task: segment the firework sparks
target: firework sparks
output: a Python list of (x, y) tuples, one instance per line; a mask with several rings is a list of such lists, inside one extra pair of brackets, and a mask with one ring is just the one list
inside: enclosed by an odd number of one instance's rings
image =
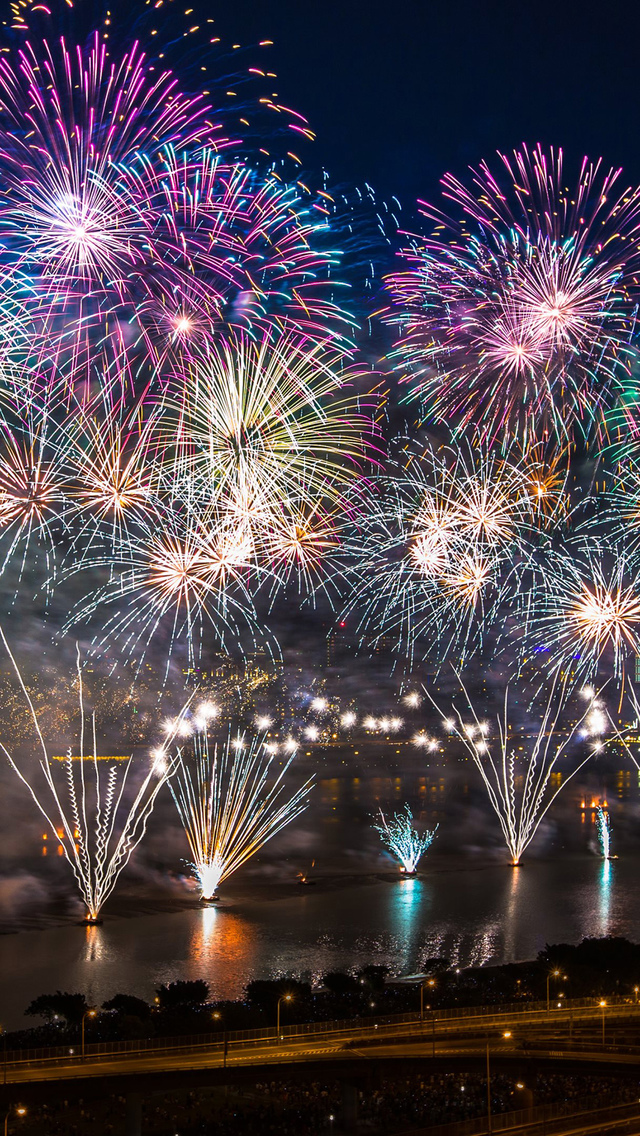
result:
[(534, 838), (542, 821), (561, 790), (603, 745), (599, 738), (584, 756), (579, 756), (572, 769), (557, 787), (553, 788), (552, 775), (559, 759), (566, 754), (592, 707), (587, 707), (577, 722), (561, 734), (558, 724), (567, 707), (568, 695), (568, 679), (560, 680), (556, 671), (546, 703), (543, 705), (539, 723), (525, 738), (527, 753), (521, 757), (515, 746), (513, 732), (508, 719), (508, 687), (505, 696), (503, 715), (497, 718), (498, 733), (495, 742), (490, 736), (489, 725), (478, 718), (464, 686), (462, 688), (473, 722), (465, 722), (461, 713), (455, 708), (456, 719), (446, 719), (448, 730), (459, 738), (480, 772), (491, 805), (499, 821), (513, 866), (519, 866), (524, 852)]
[(402, 255), (408, 267), (388, 280), (393, 302), (388, 318), (401, 329), (394, 356), (423, 398), (426, 414), (476, 427), (491, 439), (506, 431), (537, 441), (550, 431), (563, 440), (577, 429), (585, 434), (604, 431), (602, 411), (610, 403), (632, 363), (628, 343), (635, 319), (638, 226), (640, 221), (640, 191), (618, 189), (619, 171), (604, 172), (601, 162), (583, 162), (575, 189), (566, 190), (562, 151), (522, 148), (510, 156), (500, 154), (497, 174), (485, 163), (472, 172), (471, 188), (447, 174), (442, 190), (458, 213), (452, 220), (426, 205), (421, 211), (435, 226), (432, 236), (416, 237)]
[(394, 814), (389, 820), (380, 809), (380, 823), (372, 825), (386, 846), (402, 865), (404, 872), (408, 875), (415, 875), (420, 860), (432, 843), (438, 829), (438, 825), (432, 830), (425, 830), (421, 835), (414, 825), (413, 816), (408, 803), (403, 812)]
[(170, 786), (191, 850), (194, 871), (204, 899), (214, 899), (220, 884), (306, 809), (313, 778), (308, 779), (298, 790), (291, 792), (286, 787), (285, 778), (294, 757), (293, 752), (274, 776), (274, 753), (267, 749), (263, 739), (230, 736), (225, 743), (211, 743), (206, 730), (194, 736), (189, 751), (178, 748), (176, 772)]
[[(82, 675), (79, 651), (77, 658), (77, 670), (80, 724), (78, 757), (74, 758), (70, 750), (62, 766), (63, 784), (59, 785), (35, 709), (1, 628), (0, 636), (9, 655), (32, 718), (42, 755), (39, 765), (44, 781), (42, 791), (35, 788), (4, 745), (0, 745), (11, 766), (27, 789), (54, 836), (58, 839), (73, 873), (90, 922), (97, 921), (103, 906), (115, 888), (119, 877), (143, 837), (158, 794), (172, 772), (172, 763), (165, 748), (153, 751), (151, 765), (135, 787), (133, 803), (127, 805), (126, 796), (133, 766), (131, 758), (110, 765), (106, 772), (101, 771), (97, 748), (95, 713), (88, 718), (84, 708)], [(91, 748), (88, 753), (84, 743), (87, 733), (91, 740)]]

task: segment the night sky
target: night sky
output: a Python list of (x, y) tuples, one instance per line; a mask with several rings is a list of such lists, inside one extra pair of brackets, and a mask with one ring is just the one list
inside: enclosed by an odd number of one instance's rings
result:
[(317, 6), (295, 0), (235, 0), (229, 5), (210, 4), (218, 32), (243, 43), (268, 38), (275, 40), (270, 59), (279, 78), (278, 91), (283, 101), (306, 115), (317, 134), (316, 155), (337, 182), (368, 182), (384, 197), (395, 193), (407, 209), (418, 196), (438, 197), (438, 179), (447, 169), (462, 175), (466, 166), (499, 149), (510, 149), (522, 142), (561, 145), (571, 166), (585, 154), (603, 157), (607, 165), (623, 166), (629, 180), (640, 180), (639, 120), (640, 24), (637, 5), (628, 0), (613, 0), (603, 5), (565, 0), (458, 0), (390, 0), (370, 5), (362, 0), (327, 0)]

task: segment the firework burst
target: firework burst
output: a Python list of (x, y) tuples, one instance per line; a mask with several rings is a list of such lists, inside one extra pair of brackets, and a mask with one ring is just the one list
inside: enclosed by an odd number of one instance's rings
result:
[(329, 225), (300, 185), (285, 184), (274, 172), (263, 175), (243, 163), (230, 163), (215, 149), (202, 148), (195, 156), (166, 147), (151, 161), (146, 155), (122, 173), (129, 181), (129, 195), (151, 226), (149, 261), (137, 276), (141, 292), (136, 314), (152, 353), (161, 361), (166, 353), (180, 356), (186, 347), (206, 346), (214, 329), (236, 327), (258, 336), (270, 326), (302, 333), (314, 340), (325, 341), (330, 332), (348, 332), (352, 321), (336, 305), (331, 296), (339, 286), (331, 275), (339, 257), (322, 246)]
[(436, 449), (405, 446), (374, 486), (375, 492), (355, 516), (354, 534), (345, 545), (356, 566), (351, 575), (354, 591), (342, 617), (356, 609), (362, 638), (372, 643), (392, 638), (410, 667), (417, 650), (424, 654), (436, 648), (441, 663), (450, 653), (459, 659), (475, 651), (498, 612), (502, 598), (517, 595), (521, 567), (527, 563), (527, 546), (537, 524), (538, 508), (527, 467), (515, 450), (507, 454), (464, 446)]
[(559, 439), (605, 431), (603, 412), (611, 404), (632, 364), (631, 342), (637, 301), (638, 229), (640, 222), (640, 191), (619, 188), (619, 171), (604, 172), (601, 162), (583, 161), (575, 188), (566, 190), (562, 151), (522, 148), (511, 156), (500, 154), (497, 174), (484, 162), (474, 171), (470, 188), (448, 174), (443, 180), (443, 192), (457, 213), (451, 220), (425, 204), (421, 212), (435, 226), (430, 236), (416, 237), (402, 255), (408, 267), (388, 279), (393, 303), (388, 316), (401, 332), (393, 355), (424, 402), (425, 414), (465, 427), (474, 424), (491, 440), (507, 431), (528, 440), (541, 440), (550, 434)]
[(66, 286), (75, 282), (103, 284), (122, 277), (141, 253), (141, 243), (148, 229), (143, 216), (119, 185), (119, 165), (146, 147), (177, 141), (186, 146), (212, 133), (202, 99), (183, 96), (170, 72), (154, 73), (137, 44), (116, 62), (96, 32), (85, 50), (66, 44), (64, 40), (36, 45), (28, 43), (18, 56), (17, 66), (5, 57), (0, 62), (0, 158), (6, 199), (0, 217), (4, 238), (20, 262), (45, 279), (51, 278)]
[(627, 662), (640, 652), (640, 588), (635, 572), (631, 570), (623, 551), (614, 549), (602, 549), (593, 542), (580, 551), (566, 550), (558, 554), (552, 554), (538, 565), (539, 579), (532, 598), (527, 596), (524, 601), (528, 612), (527, 629), (523, 644), (527, 653), (542, 649), (548, 652), (551, 669), (559, 666), (572, 673), (574, 682), (592, 679), (601, 667), (606, 667), (624, 685)]

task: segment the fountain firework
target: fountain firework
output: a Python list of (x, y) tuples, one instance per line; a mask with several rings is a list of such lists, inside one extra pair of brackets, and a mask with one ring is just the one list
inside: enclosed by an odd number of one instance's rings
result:
[(246, 739), (244, 735), (229, 736), (225, 742), (210, 742), (206, 720), (202, 721), (191, 740), (188, 752), (184, 746), (178, 747), (175, 774), (169, 785), (193, 855), (193, 867), (204, 901), (216, 898), (219, 885), (306, 809), (313, 777), (292, 793), (286, 788), (285, 778), (295, 755), (295, 742), (283, 747), (288, 755), (281, 769), (274, 775), (276, 745), (266, 742), (265, 737)]
[(602, 854), (604, 860), (607, 861), (611, 859), (611, 852), (610, 837), (611, 825), (609, 813), (605, 811), (601, 804), (596, 807), (596, 831)]
[(432, 830), (426, 830), (421, 834), (415, 827), (410, 807), (407, 803), (403, 812), (394, 814), (387, 820), (381, 808), (380, 813), (380, 823), (373, 826), (380, 836), (383, 842), (391, 852), (400, 862), (406, 875), (412, 876), (416, 874), (419, 861), (432, 843), (438, 829), (438, 825)]
[(601, 724), (598, 719), (596, 736), (586, 755), (579, 758), (556, 789), (550, 780), (559, 760), (568, 750), (575, 738), (588, 736), (588, 731), (579, 732), (592, 712), (591, 701), (574, 725), (560, 737), (558, 724), (567, 707), (569, 688), (568, 676), (560, 679), (557, 671), (553, 677), (548, 697), (543, 705), (538, 726), (532, 726), (532, 732), (522, 738), (528, 751), (524, 757), (519, 757), (508, 715), (508, 687), (505, 693), (503, 714), (497, 717), (498, 734), (496, 757), (492, 751), (489, 722), (480, 720), (462, 683), (461, 687), (473, 720), (466, 723), (461, 712), (453, 706), (454, 717), (442, 715), (448, 731), (458, 737), (473, 760), (480, 773), (492, 807), (498, 819), (514, 867), (519, 866), (524, 852), (535, 836), (542, 821), (562, 789), (603, 745)]
[[(1, 628), (0, 636), (8, 653), (30, 712), (42, 754), (38, 765), (45, 782), (42, 788), (35, 787), (2, 742), (0, 746), (12, 768), (25, 786), (61, 847), (74, 875), (89, 923), (97, 922), (103, 905), (112, 893), (120, 876), (143, 837), (158, 794), (171, 775), (172, 763), (164, 750), (154, 752), (149, 767), (135, 785), (133, 803), (126, 800), (134, 759), (110, 759), (105, 774), (99, 768), (103, 759), (98, 756), (95, 712), (89, 717), (85, 710), (79, 650), (77, 656), (77, 674), (80, 722), (78, 753), (74, 756), (70, 749), (61, 763), (61, 785), (54, 771), (58, 761), (50, 756), (34, 706)], [(85, 747), (88, 734), (91, 748)], [(181, 715), (176, 721), (176, 730), (182, 719)]]

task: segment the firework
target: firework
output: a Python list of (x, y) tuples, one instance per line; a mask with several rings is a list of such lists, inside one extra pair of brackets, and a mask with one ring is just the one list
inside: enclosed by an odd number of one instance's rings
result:
[(11, 568), (16, 569), (19, 581), (28, 566), (33, 568), (40, 555), (43, 559), (46, 589), (50, 588), (55, 578), (57, 553), (66, 528), (66, 507), (64, 465), (60, 457), (59, 441), (60, 433), (47, 414), (36, 410), (23, 416), (13, 428), (6, 419), (0, 418), (0, 575), (4, 575)]
[(508, 719), (508, 687), (505, 696), (503, 714), (497, 718), (498, 733), (495, 742), (491, 739), (489, 725), (478, 718), (464, 686), (462, 688), (472, 720), (465, 721), (461, 712), (454, 707), (455, 719), (446, 719), (449, 731), (459, 738), (480, 772), (491, 805), (499, 821), (513, 866), (519, 866), (523, 854), (534, 838), (542, 821), (561, 790), (595, 753), (602, 749), (603, 742), (598, 738), (584, 756), (579, 755), (571, 770), (554, 789), (552, 775), (560, 758), (566, 754), (591, 710), (590, 704), (575, 724), (561, 732), (559, 722), (567, 708), (569, 687), (567, 678), (560, 680), (557, 671), (552, 680), (550, 692), (542, 708), (539, 724), (530, 726), (522, 739), (524, 745), (516, 750), (514, 734)]
[(5, 198), (0, 217), (4, 239), (17, 261), (43, 280), (51, 280), (67, 287), (78, 282), (112, 287), (143, 254), (142, 245), (148, 234), (148, 225), (132, 199), (120, 186), (119, 166), (143, 149), (173, 142), (188, 145), (211, 134), (203, 100), (182, 95), (169, 71), (155, 74), (137, 44), (115, 61), (96, 32), (85, 50), (66, 44), (64, 40), (25, 45), (16, 61), (4, 57), (0, 62), (0, 156)]
[[(1, 629), (0, 636), (9, 655), (30, 712), (42, 754), (39, 765), (43, 780), (42, 788), (33, 785), (2, 742), (0, 745), (11, 766), (25, 786), (60, 846), (73, 872), (90, 923), (97, 921), (104, 903), (112, 893), (120, 876), (143, 837), (158, 794), (173, 769), (164, 750), (155, 752), (149, 767), (137, 781), (132, 805), (126, 799), (133, 765), (132, 758), (113, 762), (103, 771), (98, 757), (95, 713), (89, 717), (85, 711), (79, 651), (77, 669), (80, 723), (79, 746), (75, 756), (69, 751), (65, 760), (60, 763), (51, 759), (34, 706)], [(85, 745), (87, 736), (90, 740), (89, 751)]]
[(627, 662), (640, 652), (640, 585), (622, 550), (611, 547), (603, 549), (593, 540), (584, 544), (584, 552), (579, 548), (551, 554), (538, 565), (538, 580), (533, 597), (524, 597), (530, 608), (526, 637), (522, 640), (527, 653), (542, 649), (548, 652), (551, 667), (561, 666), (572, 673), (575, 682), (591, 678), (603, 667), (608, 667), (624, 687)]
[(176, 376), (176, 390), (184, 393), (174, 412), (178, 420), (182, 468), (208, 495), (225, 494), (232, 509), (259, 517), (276, 502), (294, 500), (315, 504), (319, 492), (336, 491), (336, 475), (348, 482), (366, 453), (365, 432), (371, 432), (371, 421), (361, 411), (352, 387), (357, 372), (342, 369), (340, 352), (330, 344), (314, 346), (296, 335), (266, 336), (257, 344), (243, 335), (233, 336), (220, 344), (212, 344), (204, 355), (193, 354), (186, 372)]
[(74, 534), (73, 557), (80, 562), (97, 543), (106, 543), (117, 560), (130, 536), (142, 525), (157, 521), (162, 509), (158, 488), (161, 466), (159, 452), (161, 444), (158, 428), (159, 410), (152, 411), (143, 419), (140, 414), (128, 415), (120, 406), (106, 407), (101, 414), (94, 408), (81, 408), (64, 428), (64, 454), (67, 479), (65, 490), (69, 505), (69, 523)]
[(195, 732), (188, 750), (179, 746), (175, 775), (171, 782), (171, 789), (191, 850), (194, 871), (204, 900), (217, 898), (218, 886), (306, 809), (313, 777), (292, 793), (286, 788), (285, 778), (294, 756), (292, 752), (277, 773), (274, 768), (275, 758), (273, 747), (266, 747), (264, 738), (229, 737), (225, 743), (211, 743), (206, 729)]
[(186, 347), (206, 346), (214, 329), (234, 327), (254, 332), (277, 325), (324, 342), (330, 332), (348, 332), (351, 320), (330, 299), (337, 285), (331, 277), (338, 255), (321, 247), (329, 225), (309, 194), (298, 184), (286, 184), (273, 172), (264, 176), (240, 162), (230, 163), (215, 149), (202, 148), (194, 155), (166, 147), (151, 160), (144, 154), (121, 175), (128, 180), (129, 195), (150, 225), (150, 262), (139, 276), (140, 298), (135, 314), (152, 352), (161, 360), (166, 353), (181, 354)]
[(511, 156), (499, 154), (497, 174), (484, 161), (473, 174), (470, 188), (448, 174), (441, 184), (457, 215), (451, 219), (423, 204), (422, 213), (435, 226), (429, 236), (415, 237), (402, 255), (408, 267), (388, 279), (393, 304), (388, 317), (401, 330), (394, 357), (424, 401), (425, 414), (466, 427), (472, 424), (492, 440), (506, 432), (536, 441), (551, 433), (560, 439), (604, 429), (602, 410), (611, 404), (632, 364), (629, 340), (633, 332), (637, 300), (638, 228), (640, 221), (640, 191), (619, 188), (619, 171), (604, 172), (601, 161), (583, 161), (575, 188), (566, 190), (562, 151), (522, 148)]
[(351, 537), (344, 544), (356, 567), (346, 570), (354, 589), (341, 618), (356, 610), (363, 640), (374, 645), (382, 640), (391, 641), (410, 669), (414, 658), (433, 652), (442, 663), (450, 654), (461, 660), (475, 651), (498, 615), (503, 598), (517, 595), (522, 570), (528, 564), (528, 547), (539, 516), (528, 469), (515, 450), (505, 455), (464, 446), (420, 449), (407, 445), (376, 483), (370, 500), (356, 513)]
[(380, 823), (373, 826), (380, 836), (383, 842), (391, 852), (401, 863), (404, 871), (408, 875), (415, 875), (420, 860), (432, 843), (438, 829), (438, 825), (432, 830), (425, 830), (421, 835), (414, 825), (413, 816), (408, 803), (403, 812), (394, 814), (390, 819), (385, 818), (384, 813), (380, 809)]
[(610, 814), (604, 810), (602, 806), (598, 805), (596, 809), (596, 831), (602, 854), (604, 861), (611, 860), (610, 832), (611, 828)]
[(67, 577), (95, 569), (108, 569), (107, 580), (84, 596), (70, 612), (65, 630), (79, 624), (98, 623), (92, 648), (100, 652), (108, 642), (121, 642), (123, 651), (142, 662), (150, 642), (158, 635), (168, 643), (167, 672), (173, 647), (178, 641), (185, 650), (189, 666), (194, 666), (199, 658), (204, 627), (209, 628), (220, 647), (231, 641), (237, 648), (246, 637), (269, 639), (259, 624), (249, 583), (258, 588), (253, 578), (260, 576), (244, 526), (231, 524), (226, 516), (220, 517), (211, 512), (202, 518), (192, 513), (168, 512), (153, 523), (140, 524), (115, 554), (110, 543), (104, 552), (84, 556), (81, 562), (68, 568)]

